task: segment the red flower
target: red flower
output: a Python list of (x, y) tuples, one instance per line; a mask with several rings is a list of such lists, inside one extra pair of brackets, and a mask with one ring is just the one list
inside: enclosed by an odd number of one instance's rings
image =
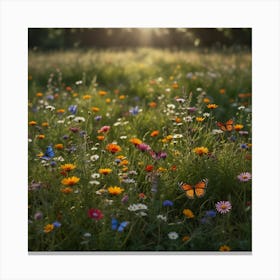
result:
[(154, 168), (153, 165), (147, 165), (145, 169), (148, 173), (149, 172), (153, 171)]
[(89, 217), (95, 220), (99, 220), (103, 218), (104, 217), (103, 213), (98, 209), (92, 208), (88, 210), (88, 217)]

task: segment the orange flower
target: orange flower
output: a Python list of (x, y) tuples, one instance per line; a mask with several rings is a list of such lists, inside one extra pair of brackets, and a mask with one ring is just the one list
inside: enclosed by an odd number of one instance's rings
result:
[(102, 141), (106, 138), (104, 137), (106, 136), (101, 135), (97, 136), (97, 139), (101, 141)]
[(61, 165), (60, 168), (62, 170), (68, 172), (76, 168), (76, 165), (72, 164), (63, 164), (65, 165)]
[(134, 144), (134, 145), (138, 145), (142, 143), (143, 142), (139, 139), (137, 138), (133, 138), (128, 141)]
[(106, 98), (105, 102), (108, 104), (112, 101), (111, 100), (110, 98)]
[(69, 86), (67, 86), (66, 89), (66, 91), (70, 91), (68, 92), (72, 91), (72, 88)]
[(121, 194), (124, 190), (123, 188), (116, 186), (111, 186), (109, 187), (108, 188), (108, 193), (112, 195), (117, 195)]
[(215, 109), (219, 106), (218, 105), (214, 104), (209, 104), (208, 103), (207, 108), (211, 109)]
[(186, 235), (187, 236), (183, 236), (182, 241), (184, 242), (188, 242), (186, 241), (190, 240), (190, 236)]
[(138, 197), (141, 199), (146, 199), (146, 195), (143, 193), (139, 193)]
[(244, 126), (241, 124), (236, 124), (235, 126), (234, 124), (234, 128), (236, 131), (240, 131)]
[(38, 123), (35, 121), (30, 121), (29, 124), (30, 126), (34, 126)]
[(173, 90), (174, 89), (178, 89), (179, 87), (178, 83), (176, 82), (175, 81), (172, 85)]
[(176, 165), (172, 165), (174, 166), (171, 166), (170, 170), (174, 171), (178, 170), (177, 169)]
[(47, 233), (51, 232), (54, 228), (54, 225), (52, 224), (47, 224), (44, 228), (44, 232)]
[(97, 93), (101, 96), (103, 96), (107, 94), (107, 92), (102, 90), (101, 90)]
[(70, 186), (74, 185), (80, 181), (80, 178), (79, 178), (75, 176), (71, 176), (73, 177), (68, 177), (61, 180), (61, 183), (64, 185)]
[(112, 171), (112, 169), (108, 168), (104, 168), (102, 169), (103, 168), (99, 169), (99, 173), (105, 175), (107, 175), (111, 173)]
[(150, 137), (154, 137), (159, 135), (159, 130), (156, 130), (152, 131), (150, 135), (152, 136)]
[(106, 151), (107, 150), (113, 154), (117, 152), (121, 151), (121, 147), (119, 145), (111, 143), (112, 144), (108, 144), (106, 147)]
[(181, 123), (181, 118), (177, 117), (176, 116), (175, 122), (177, 123)]
[(89, 94), (83, 96), (84, 101), (85, 100), (87, 100), (91, 98), (91, 95), (87, 95)]
[(45, 137), (45, 135), (43, 134), (37, 135), (37, 138), (40, 139), (44, 139)]
[(38, 97), (42, 97), (43, 95), (43, 93), (39, 92), (35, 95)]
[(124, 95), (120, 95), (119, 98), (121, 100), (125, 99), (126, 96)]
[(205, 103), (210, 103), (210, 99), (208, 98), (204, 98), (203, 101)]
[(220, 94), (225, 94), (226, 90), (223, 88), (222, 87), (219, 91)]
[(56, 144), (54, 147), (59, 150), (62, 150), (64, 148), (63, 144), (59, 143), (60, 144)]
[(97, 112), (100, 111), (100, 108), (96, 107), (92, 107), (91, 109), (93, 112)]
[(157, 103), (155, 102), (150, 102), (149, 105), (151, 108), (156, 108), (157, 107)]
[(61, 192), (65, 194), (68, 194), (73, 192), (73, 188), (70, 187), (66, 187), (62, 189), (61, 188)]
[(65, 109), (59, 109), (58, 108), (57, 113), (61, 114), (65, 112)]
[(199, 122), (203, 122), (205, 118), (201, 117), (196, 117), (196, 121)]
[(197, 147), (193, 149), (195, 150), (193, 150), (196, 154), (202, 156), (200, 155), (207, 154), (208, 154), (208, 148), (201, 146), (203, 147)]
[(43, 122), (41, 125), (44, 127), (48, 127), (49, 126), (48, 122)]
[(128, 165), (129, 161), (125, 159), (126, 160), (122, 160), (119, 164), (121, 166), (123, 166)]

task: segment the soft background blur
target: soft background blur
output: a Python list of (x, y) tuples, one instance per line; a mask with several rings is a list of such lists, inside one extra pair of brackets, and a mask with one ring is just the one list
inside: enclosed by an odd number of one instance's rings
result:
[(29, 48), (35, 50), (59, 50), (75, 48), (122, 48), (145, 47), (170, 48), (183, 49), (196, 47), (215, 48), (234, 48), (251, 49), (251, 28), (30, 28), (28, 32), (28, 38)]

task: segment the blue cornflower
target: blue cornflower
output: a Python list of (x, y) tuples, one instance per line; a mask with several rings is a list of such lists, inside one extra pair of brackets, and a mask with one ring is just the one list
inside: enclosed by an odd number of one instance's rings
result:
[(206, 212), (205, 216), (208, 217), (212, 217), (210, 218), (216, 217), (216, 211), (214, 210), (210, 210), (206, 211)]
[(102, 118), (102, 116), (97, 116), (94, 118), (96, 121), (100, 121)]
[(241, 144), (240, 147), (242, 149), (248, 149), (248, 145), (244, 143), (245, 144)]
[(130, 115), (137, 115), (139, 112), (139, 107), (137, 106), (132, 108), (128, 111), (132, 114)]
[(70, 105), (68, 108), (68, 110), (70, 113), (75, 115), (77, 112), (77, 105)]
[(173, 202), (169, 200), (165, 200), (164, 202), (163, 200), (163, 206), (166, 206), (164, 207), (168, 206), (172, 206), (175, 204)]
[(57, 222), (59, 221), (54, 221), (56, 222), (53, 222), (53, 226), (57, 228), (60, 227), (61, 227), (61, 223)]

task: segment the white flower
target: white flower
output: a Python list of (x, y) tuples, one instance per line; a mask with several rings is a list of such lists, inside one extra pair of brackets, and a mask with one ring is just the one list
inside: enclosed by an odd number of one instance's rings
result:
[(95, 154), (96, 155), (92, 155), (90, 158), (91, 161), (97, 161), (99, 159), (99, 155)]
[(174, 110), (176, 107), (174, 104), (168, 104), (166, 105), (168, 109)]
[(174, 134), (173, 137), (174, 139), (178, 139), (183, 137), (183, 135), (181, 134)]
[(91, 237), (91, 233), (87, 232), (86, 233), (85, 232), (83, 236), (87, 238)]
[(94, 179), (100, 178), (100, 174), (98, 173), (94, 173), (90, 176)]
[(138, 216), (147, 216), (147, 213), (142, 211), (138, 212), (135, 214)]
[(214, 135), (223, 133), (223, 131), (219, 129), (213, 129), (211, 133), (214, 134)]
[(169, 239), (174, 240), (178, 238), (180, 236), (175, 232), (169, 232), (168, 235)]
[(137, 204), (131, 204), (128, 208), (129, 211), (133, 211), (134, 213), (134, 211), (143, 210), (147, 210), (148, 208), (145, 204), (139, 203)]
[(64, 160), (65, 159), (61, 156), (57, 157), (54, 157), (53, 160), (55, 161), (59, 161), (63, 162)]
[(120, 139), (127, 139), (127, 136), (120, 136)]
[(59, 124), (63, 124), (65, 121), (63, 118), (62, 120), (58, 120), (57, 123)]
[(55, 107), (50, 105), (46, 106), (46, 109), (50, 111), (54, 111), (55, 109)]
[(96, 180), (92, 180), (94, 181), (89, 181), (89, 184), (94, 185), (100, 185), (100, 182)]
[(203, 116), (205, 117), (209, 117), (210, 115), (210, 113), (204, 113)]
[(85, 118), (83, 117), (76, 117), (75, 116), (74, 121), (80, 123), (81, 122), (85, 122)]
[(192, 122), (192, 116), (187, 116), (182, 119), (187, 122)]
[(75, 118), (75, 115), (70, 115), (66, 117), (67, 119), (72, 120)]
[(157, 215), (157, 219), (161, 220), (166, 222), (167, 221), (167, 217), (162, 215)]
[(245, 106), (240, 106), (239, 105), (238, 110), (244, 110), (245, 108)]

